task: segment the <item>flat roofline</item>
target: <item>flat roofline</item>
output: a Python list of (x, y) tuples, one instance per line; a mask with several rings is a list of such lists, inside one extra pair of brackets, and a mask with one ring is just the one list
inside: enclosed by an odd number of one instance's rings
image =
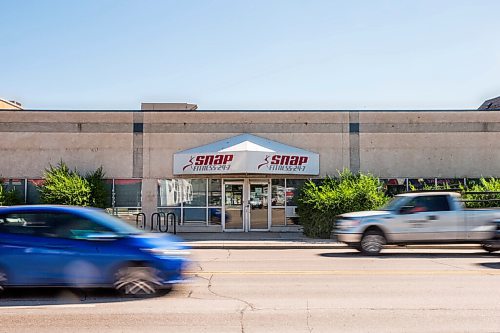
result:
[[(197, 111), (190, 110), (146, 111), (135, 109), (21, 109), (16, 112), (130, 112), (153, 113), (181, 112), (186, 113), (215, 112), (278, 112), (282, 113), (289, 112), (326, 112), (324, 113), (356, 112), (364, 113), (367, 112), (491, 112), (500, 111), (500, 109), (479, 110), (475, 109), (398, 109), (380, 110), (382, 109), (364, 110), (349, 109), (343, 110), (326, 110), (322, 109), (318, 110), (313, 109), (307, 110), (298, 110), (292, 109), (288, 110), (282, 109), (249, 109), (235, 110), (231, 109), (215, 110), (195, 110)], [(15, 111), (12, 109), (0, 109), (0, 111)]]

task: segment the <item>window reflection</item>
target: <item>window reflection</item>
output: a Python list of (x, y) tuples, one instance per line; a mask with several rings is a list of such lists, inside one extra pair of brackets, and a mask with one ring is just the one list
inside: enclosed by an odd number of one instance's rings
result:
[(271, 202), (272, 206), (284, 206), (285, 204), (285, 180), (283, 179), (273, 179), (272, 181)]
[(304, 185), (307, 180), (305, 179), (286, 179), (286, 198), (287, 206), (297, 206), (297, 200), (301, 187)]
[(205, 207), (207, 198), (207, 179), (191, 179), (186, 181), (186, 185), (185, 189), (187, 190), (188, 194), (185, 202), (185, 206), (192, 207)]
[(208, 184), (209, 200), (209, 206), (221, 206), (222, 204), (221, 179), (210, 179)]

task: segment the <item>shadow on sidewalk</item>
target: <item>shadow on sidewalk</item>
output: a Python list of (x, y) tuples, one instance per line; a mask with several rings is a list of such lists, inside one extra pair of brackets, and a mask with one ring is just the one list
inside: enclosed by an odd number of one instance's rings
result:
[(366, 259), (383, 259), (406, 258), (426, 258), (430, 259), (443, 258), (493, 258), (497, 255), (485, 252), (469, 253), (432, 253), (421, 252), (404, 253), (394, 252), (383, 252), (376, 256), (367, 256), (362, 254), (355, 250), (351, 250), (350, 252), (321, 253), (316, 255), (323, 257), (334, 258)]

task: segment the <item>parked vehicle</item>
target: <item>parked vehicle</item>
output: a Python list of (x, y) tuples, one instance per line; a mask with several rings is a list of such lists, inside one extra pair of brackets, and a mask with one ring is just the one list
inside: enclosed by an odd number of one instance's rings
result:
[(486, 209), (465, 209), (459, 193), (449, 192), (423, 192), (397, 195), (382, 210), (349, 213), (340, 215), (336, 221), (335, 232), (338, 240), (349, 245), (365, 254), (372, 255), (378, 254), (385, 244), (396, 244), (400, 245), (424, 243), (452, 243), (456, 242), (465, 243), (481, 243), (484, 249), (490, 252), (500, 250), (500, 242), (494, 239), (497, 227), (500, 223), (500, 210)]
[(16, 206), (0, 208), (0, 290), (7, 287), (51, 286), (100, 287), (113, 287), (126, 295), (153, 295), (163, 290), (167, 290), (183, 279), (182, 273), (187, 263), (187, 249), (179, 239), (171, 235), (157, 234), (147, 234), (110, 215), (99, 209), (78, 207), (40, 205), (38, 206)]

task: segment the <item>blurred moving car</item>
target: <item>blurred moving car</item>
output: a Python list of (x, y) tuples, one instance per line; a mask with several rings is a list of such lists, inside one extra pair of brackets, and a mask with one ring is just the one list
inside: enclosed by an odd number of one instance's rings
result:
[(400, 245), (426, 243), (440, 244), (445, 243), (480, 243), (487, 252), (494, 252), (500, 250), (500, 245), (497, 238), (497, 227), (500, 222), (500, 209), (466, 209), (461, 199), (460, 194), (451, 192), (421, 192), (397, 195), (384, 207), (377, 211), (354, 212), (338, 215), (335, 232), (338, 240), (345, 243), (363, 253), (369, 255), (377, 255), (382, 249), (385, 244), (395, 244)]
[(171, 288), (174, 284), (183, 280), (183, 271), (187, 263), (187, 248), (177, 237), (163, 234), (147, 234), (110, 215), (99, 209), (78, 207), (40, 205), (38, 206), (16, 206), (0, 208), (0, 291), (7, 287), (50, 286), (94, 287), (114, 287), (123, 294), (140, 296), (154, 295)]

